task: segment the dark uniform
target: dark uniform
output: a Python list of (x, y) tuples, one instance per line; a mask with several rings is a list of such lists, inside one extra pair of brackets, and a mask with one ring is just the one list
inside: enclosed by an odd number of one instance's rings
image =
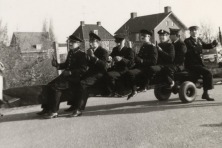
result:
[[(115, 84), (116, 80), (122, 78), (120, 77), (124, 77), (125, 73), (130, 69), (133, 68), (134, 64), (134, 60), (135, 54), (132, 48), (125, 47), (125, 46), (121, 49), (120, 50), (120, 46), (115, 46), (117, 47), (114, 47), (110, 55), (112, 58), (113, 60), (116, 56), (120, 56), (122, 59), (121, 61), (115, 62), (114, 63), (114, 64), (106, 75), (105, 78), (107, 85), (108, 92), (109, 94), (115, 92)], [(118, 39), (121, 43), (123, 39), (124, 41), (124, 37), (120, 36), (115, 36), (116, 40), (117, 43), (118, 41)]]
[(174, 64), (170, 66), (166, 66), (166, 71), (165, 71), (168, 76), (168, 80), (170, 84), (174, 78), (174, 73), (183, 71), (184, 69), (184, 65), (185, 57), (187, 50), (185, 43), (179, 38), (179, 35), (180, 30), (178, 29), (171, 29), (170, 27), (170, 35), (176, 35), (178, 38), (176, 41), (172, 42), (174, 46), (175, 52), (175, 58), (173, 63)]
[(197, 38), (197, 40), (192, 37), (188, 37), (190, 38), (185, 39), (185, 41), (184, 41), (187, 47), (187, 50), (185, 63), (185, 67), (189, 70), (195, 74), (204, 76), (203, 77), (203, 88), (204, 90), (208, 90), (213, 89), (213, 81), (212, 74), (204, 65), (202, 61), (201, 54), (202, 56), (202, 50), (205, 49), (210, 49), (216, 46), (215, 44), (207, 44), (203, 42), (200, 38)]
[(152, 66), (156, 65), (158, 57), (158, 53), (156, 47), (152, 44), (144, 43), (141, 47), (139, 52), (135, 59), (136, 66), (135, 67), (137, 68), (128, 71), (129, 81), (133, 91), (136, 91), (137, 87), (137, 83), (138, 84), (143, 88), (147, 85), (149, 76), (149, 70), (150, 66)]
[(112, 53), (110, 55), (113, 59), (117, 56), (123, 57), (122, 58), (122, 60), (118, 62), (117, 61), (113, 67), (114, 70), (121, 72), (123, 72), (134, 66), (134, 60), (135, 54), (132, 48), (125, 47), (125, 46), (121, 49), (120, 50), (119, 46), (115, 47), (114, 46)]
[(187, 48), (185, 44), (182, 40), (178, 39), (180, 40), (178, 40), (174, 42), (173, 43), (175, 51), (175, 58), (173, 64), (176, 65), (176, 66), (179, 71), (183, 71), (184, 69), (184, 65), (185, 57), (187, 50)]
[(144, 29), (140, 31), (141, 37), (141, 41), (142, 39), (144, 43), (143, 44), (141, 47), (139, 52), (135, 59), (135, 63), (136, 63), (135, 69), (129, 70), (127, 73), (128, 80), (129, 84), (130, 85), (132, 90), (131, 94), (128, 95), (127, 100), (129, 100), (129, 99), (137, 94), (137, 85), (139, 85), (141, 91), (145, 90), (148, 83), (150, 71), (149, 70), (151, 65), (156, 65), (158, 56), (158, 53), (156, 48), (150, 41), (151, 35), (152, 37), (152, 32)]
[[(101, 80), (107, 70), (108, 53), (107, 50), (99, 46), (94, 52), (94, 50), (90, 48), (87, 52), (93, 52), (95, 56), (88, 56), (88, 64), (89, 68), (80, 83), (81, 86), (80, 91), (80, 100), (77, 109), (80, 110), (84, 110), (89, 96), (88, 92), (88, 88), (91, 87)], [(96, 34), (92, 33), (90, 33), (90, 40), (94, 40), (95, 39), (99, 41), (101, 40)]]
[(43, 107), (53, 113), (55, 113), (58, 111), (60, 102), (61, 95), (66, 91), (72, 91), (80, 85), (80, 82), (81, 78), (86, 71), (87, 69), (87, 58), (85, 53), (78, 48), (79, 49), (71, 50), (69, 51), (65, 63), (58, 64), (57, 69), (60, 70), (64, 70), (62, 74), (49, 83), (47, 85), (44, 91), (46, 97), (48, 101), (47, 104), (43, 105)]
[[(47, 101), (42, 105), (43, 110), (40, 112), (36, 114), (40, 115), (44, 115), (47, 113), (51, 113), (46, 117), (48, 118), (52, 118), (57, 116), (57, 112), (59, 108), (60, 100), (61, 96), (64, 92), (68, 90), (73, 91), (73, 87), (79, 85), (81, 77), (83, 74), (87, 69), (87, 61), (86, 54), (83, 52), (78, 48), (76, 49), (70, 49), (67, 56), (65, 63), (58, 64), (56, 61), (55, 60), (53, 65), (59, 70), (64, 70), (63, 73), (56, 78), (45, 86), (43, 90), (42, 95), (45, 99), (43, 99)], [(73, 43), (74, 42), (82, 42), (82, 40), (77, 37), (73, 35), (72, 35), (70, 36), (69, 37), (69, 41)], [(56, 62), (56, 66), (55, 63)]]
[[(169, 81), (166, 79), (168, 79), (167, 75), (164, 72), (166, 66), (171, 66), (173, 63), (175, 56), (175, 52), (173, 44), (168, 42), (158, 43), (158, 48), (160, 48), (163, 50), (158, 50), (158, 58), (157, 65), (153, 66), (150, 67), (151, 75), (152, 78), (156, 73), (160, 73), (162, 77), (161, 77), (160, 81)], [(158, 34), (162, 35), (160, 34), (170, 34), (167, 31), (163, 30), (159, 30), (158, 33)]]

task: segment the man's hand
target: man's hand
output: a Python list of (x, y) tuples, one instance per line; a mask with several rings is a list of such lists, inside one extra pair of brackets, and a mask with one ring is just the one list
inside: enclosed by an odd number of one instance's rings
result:
[(162, 48), (158, 46), (157, 45), (157, 50), (160, 51), (162, 51)]
[(118, 56), (117, 55), (114, 59), (115, 62), (118, 62), (122, 60), (122, 57)]
[(108, 62), (111, 63), (112, 61), (112, 57), (110, 55), (108, 58)]
[(53, 68), (54, 67), (58, 67), (58, 63), (56, 59), (53, 58), (52, 63)]
[(158, 51), (162, 51), (162, 49), (158, 44), (156, 40), (156, 47)]
[(87, 50), (87, 55), (89, 55), (91, 57), (95, 57), (94, 53), (92, 49), (88, 49), (90, 50)]
[(66, 77), (71, 75), (71, 72), (67, 70), (64, 70), (62, 73), (63, 76)]
[(211, 43), (215, 46), (219, 45), (217, 44), (219, 43), (215, 40)]

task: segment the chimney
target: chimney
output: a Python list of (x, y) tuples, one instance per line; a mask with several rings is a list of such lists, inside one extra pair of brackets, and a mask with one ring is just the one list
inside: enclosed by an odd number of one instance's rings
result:
[(171, 12), (171, 7), (170, 6), (166, 6), (165, 8), (164, 6), (164, 12), (167, 13)]
[(83, 26), (85, 25), (85, 22), (84, 21), (80, 21), (80, 25)]
[(97, 23), (97, 26), (101, 26), (101, 22), (99, 20)]
[(136, 12), (132, 12), (131, 15), (131, 19), (133, 19), (137, 17), (137, 13)]

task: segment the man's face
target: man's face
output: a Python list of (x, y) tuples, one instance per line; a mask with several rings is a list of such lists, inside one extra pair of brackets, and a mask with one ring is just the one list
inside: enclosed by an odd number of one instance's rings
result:
[(75, 49), (79, 47), (80, 46), (80, 42), (76, 41), (75, 42), (71, 41), (73, 42), (69, 42), (69, 48), (71, 49)]
[(176, 41), (178, 39), (177, 35), (170, 35), (170, 38), (172, 42)]
[(92, 46), (92, 48), (97, 48), (99, 45), (99, 41), (95, 40), (94, 40), (90, 42)]
[(144, 42), (150, 42), (150, 35), (146, 34), (141, 34), (141, 41)]
[(169, 37), (169, 35), (165, 34), (160, 34), (159, 37), (160, 42), (164, 42), (168, 41)]
[(194, 30), (190, 30), (190, 34), (191, 36), (197, 38), (195, 37), (199, 37), (199, 32), (200, 34), (199, 29), (192, 29)]

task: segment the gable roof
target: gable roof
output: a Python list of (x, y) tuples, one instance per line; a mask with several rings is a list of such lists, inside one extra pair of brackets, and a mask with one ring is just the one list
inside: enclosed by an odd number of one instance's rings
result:
[[(36, 51), (36, 49), (35, 45), (40, 44), (42, 44), (42, 48), (41, 51), (44, 50), (46, 50), (50, 48), (51, 46), (51, 41), (49, 40), (49, 36), (48, 32), (14, 32), (13, 35), (12, 39), (13, 40), (14, 37), (16, 41), (16, 43), (19, 47), (22, 53), (23, 52), (32, 51)], [(12, 45), (12, 41), (11, 40), (11, 43)]]
[(185, 28), (187, 27), (171, 12), (167, 13), (161, 13), (149, 15), (144, 16), (136, 17), (132, 19), (131, 18), (119, 29), (115, 32), (115, 34), (124, 33), (126, 32), (126, 30), (131, 32), (132, 33), (137, 33), (142, 29), (153, 30), (166, 18), (171, 15)]
[(82, 26), (82, 25), (79, 26), (73, 34), (84, 40), (89, 40), (89, 33), (94, 30), (98, 30), (98, 36), (103, 40), (114, 40), (114, 39), (113, 35), (106, 30), (103, 26), (100, 26), (92, 24), (86, 24)]

